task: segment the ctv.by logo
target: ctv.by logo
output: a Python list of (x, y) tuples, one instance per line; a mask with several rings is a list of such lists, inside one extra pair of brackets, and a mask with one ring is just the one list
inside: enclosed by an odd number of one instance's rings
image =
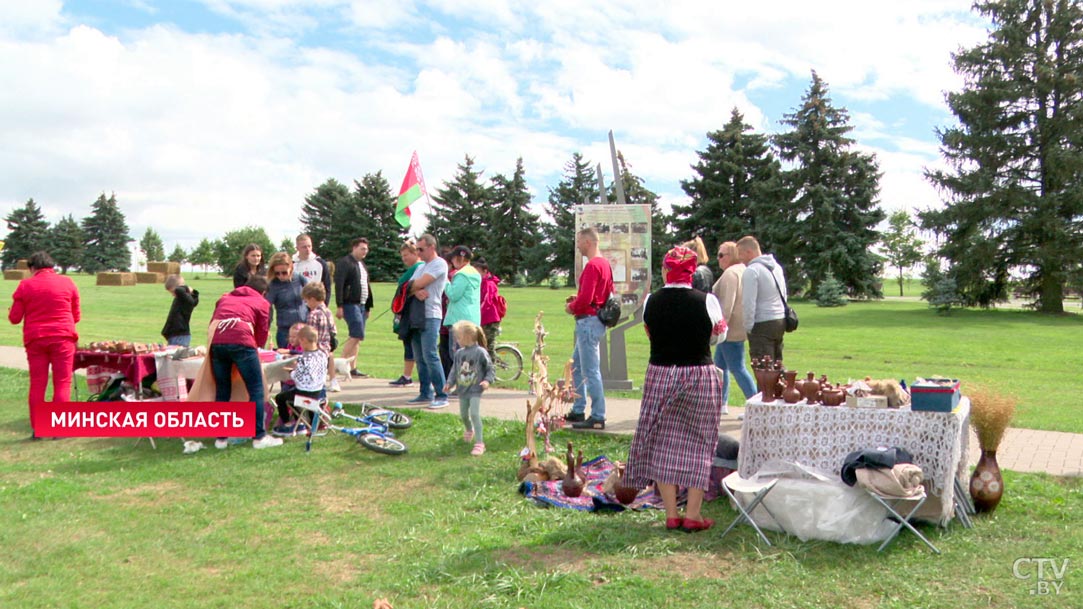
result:
[(1064, 579), (1070, 562), (1068, 558), (1059, 559), (1049, 558), (1032, 558), (1025, 557), (1014, 560), (1012, 571), (1014, 578), (1022, 580), (1033, 580), (1033, 585), (1030, 590), (1030, 594), (1039, 596), (1050, 595), (1058, 595), (1063, 591)]

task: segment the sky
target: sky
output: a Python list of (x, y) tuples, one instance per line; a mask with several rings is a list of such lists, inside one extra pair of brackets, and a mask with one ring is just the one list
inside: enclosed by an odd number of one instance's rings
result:
[(942, 166), (934, 129), (954, 123), (943, 97), (964, 84), (951, 68), (951, 53), (985, 40), (989, 24), (970, 10), (970, 0), (761, 0), (754, 2), (671, 0), (548, 0), (537, 2), (498, 0), (0, 0), (0, 206), (5, 216), (33, 197), (51, 223), (70, 213), (81, 220), (101, 193), (115, 193), (135, 240), (152, 226), (170, 251), (247, 226), (263, 226), (274, 242), (300, 233), (303, 198), (330, 177), (347, 184), (381, 170), (396, 195), (413, 151), (417, 151), (430, 194), (452, 179), (467, 154), (486, 178), (511, 173), (521, 156), (538, 213), (575, 151), (602, 167), (607, 182), (613, 180), (607, 132), (612, 131), (633, 172), (668, 205), (688, 202), (680, 186), (707, 145), (707, 133), (723, 128), (735, 106), (758, 132), (778, 133), (785, 115), (798, 109), (814, 69), (826, 82), (834, 104), (849, 111), (857, 148), (875, 154), (882, 172), (880, 203), (886, 211), (941, 206), (938, 194), (923, 178), (924, 169)]

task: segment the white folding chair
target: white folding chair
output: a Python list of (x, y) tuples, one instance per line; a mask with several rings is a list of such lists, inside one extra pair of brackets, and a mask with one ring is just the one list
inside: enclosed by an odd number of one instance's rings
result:
[(313, 438), (318, 435), (320, 424), (323, 423), (330, 429), (331, 418), (323, 408), (322, 403), (320, 399), (301, 395), (295, 395), (291, 410), (292, 410), (296, 421), (295, 425), (299, 425), (304, 420), (303, 413), (311, 413), (306, 443), (306, 453), (310, 450)]
[[(752, 513), (761, 505), (766, 497), (778, 482), (777, 478), (764, 482), (749, 480), (740, 477), (739, 473), (735, 471), (727, 476), (722, 481), (722, 489), (736, 508), (739, 514), (722, 533), (720, 539), (725, 537), (734, 527), (742, 521), (746, 522), (754, 528), (759, 536), (768, 546), (772, 545), (769, 540), (752, 517)], [(739, 494), (752, 494), (754, 498), (746, 505), (742, 504)], [(776, 519), (764, 503), (763, 510), (777, 523)]]
[[(888, 511), (886, 517), (894, 521), (895, 525), (889, 536), (885, 539), (878, 549), (878, 552), (883, 550), (891, 541), (895, 539), (904, 527), (914, 534), (930, 548), (935, 554), (940, 554), (939, 550), (919, 531), (908, 521), (918, 511), (928, 498), (923, 487), (919, 496), (907, 497), (884, 496), (866, 487), (861, 487)], [(913, 506), (904, 514), (898, 509), (899, 505), (909, 504)]]

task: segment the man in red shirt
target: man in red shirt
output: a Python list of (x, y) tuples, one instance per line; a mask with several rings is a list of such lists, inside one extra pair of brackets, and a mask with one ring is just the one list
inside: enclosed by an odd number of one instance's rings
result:
[[(566, 420), (572, 423), (574, 429), (604, 430), (605, 426), (605, 399), (600, 367), (599, 343), (607, 330), (596, 314), (613, 291), (612, 271), (607, 259), (600, 255), (597, 232), (592, 228), (586, 228), (577, 233), (576, 246), (580, 254), (588, 259), (580, 275), (577, 295), (568, 299), (565, 311), (576, 318), (575, 345), (573, 356), (573, 379), (577, 397)], [(591, 414), (587, 418), (585, 414), (587, 394), (591, 400)]]
[(33, 431), (35, 420), (35, 406), (45, 401), (45, 393), (51, 366), (53, 378), (53, 402), (66, 402), (70, 400), (74, 356), (78, 339), (75, 324), (80, 321), (80, 296), (71, 278), (55, 274), (53, 259), (46, 252), (40, 251), (30, 255), (28, 263), (32, 276), (20, 282), (13, 294), (13, 304), (9, 312), (9, 321), (13, 324), (23, 323), (23, 339), (27, 357), (30, 379), (28, 401), (33, 440), (39, 439)]

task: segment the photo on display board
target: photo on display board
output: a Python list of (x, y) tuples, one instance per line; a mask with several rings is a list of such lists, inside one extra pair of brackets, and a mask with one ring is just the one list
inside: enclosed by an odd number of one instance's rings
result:
[(647, 252), (646, 248), (640, 247), (634, 247), (630, 249), (630, 255), (632, 259), (638, 259), (647, 260)]
[(610, 264), (613, 275), (613, 281), (616, 283), (628, 282), (627, 255), (626, 251), (613, 250), (603, 252)]

